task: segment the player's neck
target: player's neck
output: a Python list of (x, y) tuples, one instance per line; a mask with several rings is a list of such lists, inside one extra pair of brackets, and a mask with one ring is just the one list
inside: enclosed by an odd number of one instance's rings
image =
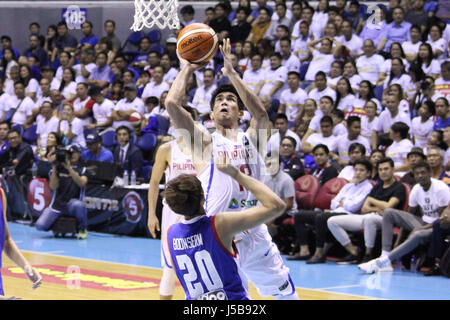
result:
[(223, 126), (216, 123), (216, 131), (222, 135), (223, 136), (233, 141), (237, 139), (238, 132), (238, 128), (236, 124), (236, 126), (228, 127)]

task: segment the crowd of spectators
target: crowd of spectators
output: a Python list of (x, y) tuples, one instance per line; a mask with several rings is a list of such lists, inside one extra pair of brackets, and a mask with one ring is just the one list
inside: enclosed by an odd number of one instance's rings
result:
[[(375, 257), (373, 251), (376, 231), (387, 226), (383, 213), (402, 208), (417, 209), (416, 215), (429, 217), (423, 220), (429, 230), (442, 219), (443, 208), (449, 205), (448, 187), (450, 183), (450, 59), (450, 14), (441, 2), (420, 0), (391, 0), (370, 14), (366, 5), (357, 1), (337, 0), (334, 6), (327, 0), (320, 0), (314, 8), (305, 0), (294, 1), (288, 6), (284, 0), (275, 0), (273, 7), (264, 0), (221, 1), (205, 10), (203, 21), (196, 21), (196, 8), (181, 3), (181, 27), (197, 22), (206, 23), (216, 31), (220, 41), (230, 37), (233, 49), (233, 64), (245, 82), (261, 99), (269, 115), (271, 129), (277, 129), (269, 138), (266, 153), (279, 152), (280, 170), (267, 180), (289, 204), (287, 216), (294, 217), (297, 238), (291, 249), (292, 259), (320, 263), (325, 261), (330, 231), (349, 254), (341, 263), (366, 262)], [(13, 167), (19, 175), (31, 167), (32, 159), (46, 161), (57, 146), (77, 145), (82, 159), (112, 162), (144, 179), (142, 166), (152, 163), (152, 153), (135, 143), (141, 136), (151, 133), (158, 137), (156, 147), (172, 138), (174, 131), (165, 107), (165, 97), (180, 68), (176, 53), (176, 38), (181, 28), (164, 39), (156, 40), (151, 34), (137, 33), (137, 46), (115, 35), (116, 21), (105, 20), (103, 37), (93, 34), (93, 24), (88, 21), (82, 24), (83, 38), (72, 37), (65, 21), (49, 26), (44, 36), (38, 23), (30, 23), (29, 47), (18, 51), (9, 35), (1, 36), (0, 67), (0, 165), (4, 170)], [(211, 95), (218, 86), (230, 82), (221, 73), (223, 59), (219, 51), (206, 67), (195, 73), (183, 94), (185, 105), (195, 109), (197, 122), (209, 130), (215, 130), (209, 115)], [(327, 211), (302, 210), (293, 193), (294, 181), (308, 174), (317, 178), (321, 185), (338, 176), (348, 182)], [(428, 193), (429, 182), (418, 183), (416, 173), (428, 172), (434, 188), (447, 186), (440, 201), (423, 210), (421, 201), (409, 197), (404, 185), (416, 193)], [(365, 251), (353, 245), (344, 230), (355, 231), (364, 229)], [(306, 225), (313, 225), (316, 238), (315, 253), (309, 253)], [(105, 145), (102, 136), (111, 129), (116, 133), (113, 145)], [(248, 128), (251, 115), (245, 110), (240, 122), (242, 129)], [(407, 231), (416, 232), (414, 224), (396, 223)], [(391, 243), (387, 240), (382, 242), (384, 257), (389, 253)], [(282, 219), (270, 224), (274, 235)], [(430, 231), (419, 240), (432, 238)], [(379, 268), (387, 268), (384, 259)], [(37, 136), (30, 139), (30, 132)]]

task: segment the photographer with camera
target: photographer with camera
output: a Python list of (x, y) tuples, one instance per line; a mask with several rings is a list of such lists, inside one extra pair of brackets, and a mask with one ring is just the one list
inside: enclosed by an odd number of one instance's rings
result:
[(9, 145), (0, 156), (0, 167), (2, 171), (3, 177), (8, 189), (7, 195), (8, 207), (8, 219), (10, 220), (14, 217), (23, 217), (27, 211), (26, 198), (26, 186), (29, 181), (30, 174), (28, 174), (28, 170), (31, 169), (34, 159), (33, 151), (30, 145), (22, 141), (22, 138), (19, 131), (15, 129), (10, 129), (7, 136)]
[(443, 96), (441, 92), (436, 92), (435, 87), (435, 82), (434, 78), (430, 76), (426, 76), (422, 82), (420, 83), (420, 87), (418, 87), (413, 101), (417, 107), (416, 106), (417, 110), (425, 101), (430, 100), (434, 102), (438, 99), (438, 98)]
[(56, 220), (61, 216), (72, 216), (76, 218), (78, 223), (78, 239), (86, 239), (87, 235), (87, 210), (82, 199), (88, 179), (86, 175), (86, 168), (81, 166), (81, 149), (76, 145), (72, 145), (66, 149), (60, 146), (52, 153), (47, 157), (52, 164), (52, 169), (50, 173), (49, 185), (51, 190), (54, 191), (51, 206), (46, 208), (37, 221), (35, 225), (38, 230), (44, 231), (48, 231)]

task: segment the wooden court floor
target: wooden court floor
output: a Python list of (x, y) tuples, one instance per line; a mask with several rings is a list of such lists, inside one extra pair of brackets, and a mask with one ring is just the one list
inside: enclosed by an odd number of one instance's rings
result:
[[(162, 274), (161, 269), (84, 259), (67, 257), (49, 254), (38, 253), (29, 251), (22, 251), (24, 255), (33, 266), (38, 269), (43, 277), (43, 283), (41, 287), (35, 290), (31, 290), (31, 284), (20, 269), (15, 266), (7, 257), (3, 255), (3, 264), (2, 273), (5, 296), (14, 296), (29, 300), (159, 300), (159, 284)], [(369, 299), (353, 295), (339, 294), (316, 290), (297, 288), (297, 293), (302, 300), (350, 300)], [(184, 300), (184, 293), (182, 287), (178, 284), (175, 290), (174, 299)], [(253, 300), (264, 300), (257, 293), (254, 287), (250, 285), (250, 295)]]

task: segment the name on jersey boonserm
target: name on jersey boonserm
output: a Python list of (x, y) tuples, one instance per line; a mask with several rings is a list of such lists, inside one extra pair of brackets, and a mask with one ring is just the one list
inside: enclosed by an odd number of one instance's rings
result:
[(194, 248), (203, 245), (203, 241), (202, 236), (201, 234), (197, 234), (184, 238), (173, 238), (173, 249), (176, 250), (185, 250)]

